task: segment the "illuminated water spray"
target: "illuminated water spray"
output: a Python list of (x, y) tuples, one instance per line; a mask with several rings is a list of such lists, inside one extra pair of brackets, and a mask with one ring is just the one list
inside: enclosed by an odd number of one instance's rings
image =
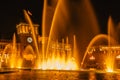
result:
[[(35, 36), (33, 25), (31, 21), (29, 16), (26, 11), (24, 11), (25, 15), (25, 16), (27, 19), (31, 27), (30, 26), (32, 33), (32, 34), (34, 41), (33, 39), (35, 46), (35, 47), (37, 51), (36, 51), (38, 58), (37, 62), (36, 66), (37, 64), (36, 68), (45, 70), (46, 69), (64, 70), (75, 70), (76, 68), (77, 67), (73, 65), (77, 65), (75, 63), (75, 61), (72, 56), (71, 53), (72, 55), (72, 50), (70, 45), (68, 41), (68, 37), (66, 38), (66, 42), (64, 45), (64, 43), (61, 45), (62, 44), (57, 41), (51, 41), (49, 42), (48, 40), (48, 43), (49, 47), (48, 45), (46, 53), (47, 55), (45, 59), (44, 55), (45, 53), (44, 50), (44, 46), (45, 46), (43, 43), (42, 47), (43, 45), (42, 49), (43, 47), (42, 51), (43, 50), (42, 56), (40, 56), (39, 49), (37, 42), (36, 35)], [(39, 57), (43, 57), (42, 59)], [(42, 64), (41, 62), (40, 60), (42, 60)]]
[[(6, 63), (10, 62), (9, 67), (14, 68), (22, 68), (27, 65), (22, 63), (24, 63), (24, 61), (22, 60), (26, 59), (26, 61), (36, 62), (35, 63), (32, 67), (30, 65), (30, 68), (32, 68), (44, 70), (79, 70), (79, 67), (84, 68), (85, 61), (87, 57), (87, 55), (91, 55), (88, 52), (91, 47), (96, 43), (100, 41), (104, 40), (108, 41), (108, 51), (106, 52), (107, 56), (104, 57), (106, 58), (104, 62), (106, 66), (106, 70), (110, 72), (112, 72), (114, 68), (114, 56), (111, 50), (111, 48), (112, 44), (116, 45), (116, 41), (114, 39), (114, 33), (111, 28), (113, 28), (112, 24), (113, 25), (111, 17), (109, 18), (108, 23), (108, 35), (106, 34), (100, 34), (99, 31), (99, 27), (96, 20), (95, 15), (94, 15), (90, 4), (88, 0), (78, 0), (74, 2), (75, 1), (72, 2), (68, 0), (56, 0), (56, 4), (54, 8), (49, 5), (48, 4), (48, 0), (44, 0), (44, 4), (42, 22), (42, 36), (39, 36), (39, 40), (34, 30), (34, 25), (31, 19), (30, 18), (31, 13), (24, 10), (24, 14), (27, 21), (29, 25), (30, 33), (32, 35), (33, 41), (33, 47), (30, 42), (27, 46), (25, 46), (23, 51), (19, 51), (22, 49), (19, 49), (17, 43), (15, 34), (13, 35), (13, 39), (11, 43), (7, 45), (3, 51), (3, 54), (10, 53), (11, 53), (10, 57), (10, 61), (6, 60)], [(50, 15), (49, 15), (48, 9), (52, 10), (53, 8), (52, 18), (50, 13)], [(1, 61), (3, 60), (3, 57), (0, 57)], [(77, 65), (81, 63), (81, 67)], [(95, 59), (93, 60), (96, 60), (94, 56), (91, 57)], [(20, 54), (24, 54), (22, 56), (22, 58)], [(81, 61), (79, 60), (82, 59)], [(2, 64), (1, 62), (0, 65)]]
[[(29, 23), (32, 34), (33, 40), (34, 40), (34, 44), (36, 49), (36, 54), (39, 55), (38, 45), (37, 42), (36, 35), (34, 29), (33, 24), (27, 12), (27, 11), (24, 10), (24, 13), (25, 17), (28, 22)], [(38, 55), (38, 57), (39, 57), (39, 56)]]
[[(105, 61), (106, 65), (106, 71), (109, 72), (113, 72), (114, 71), (114, 67), (115, 55), (112, 51), (111, 49), (112, 43), (111, 45), (112, 42), (111, 37), (114, 37), (112, 36), (116, 34), (112, 34), (114, 30), (113, 22), (111, 16), (110, 16), (108, 20), (108, 51), (107, 56)], [(115, 44), (114, 43), (114, 45), (115, 45)]]

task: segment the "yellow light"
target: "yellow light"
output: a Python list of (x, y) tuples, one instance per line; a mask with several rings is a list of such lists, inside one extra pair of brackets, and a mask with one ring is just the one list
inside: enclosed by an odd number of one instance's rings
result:
[(109, 68), (105, 71), (109, 72), (113, 72), (113, 69)]
[(48, 70), (78, 70), (78, 68), (77, 63), (76, 63), (74, 58), (68, 59), (67, 63), (66, 61), (65, 61), (61, 58), (57, 58), (53, 57), (52, 59), (47, 59), (49, 60), (45, 61), (41, 64), (38, 63), (38, 65), (39, 65), (37, 69)]

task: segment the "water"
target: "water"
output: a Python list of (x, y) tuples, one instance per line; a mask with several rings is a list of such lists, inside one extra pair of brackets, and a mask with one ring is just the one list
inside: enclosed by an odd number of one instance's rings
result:
[(1, 72), (0, 75), (0, 80), (119, 80), (120, 76), (120, 74), (118, 73), (106, 73), (102, 72), (86, 71), (58, 71), (60, 70), (56, 71), (51, 71), (47, 70), (49, 71), (37, 70), (17, 70), (19, 71), (8, 72), (6, 71), (5, 73)]
[[(14, 35), (12, 44), (9, 44), (4, 51), (10, 52), (6, 49), (10, 49), (11, 53), (12, 53), (8, 61), (10, 61), (11, 62), (6, 62), (7, 66), (11, 68), (17, 68), (16, 70), (2, 69), (2, 65), (0, 65), (0, 80), (120, 80), (120, 73), (114, 72), (110, 72), (113, 71), (114, 63), (113, 54), (115, 54), (116, 49), (112, 50), (115, 52), (112, 52), (111, 44), (116, 45), (116, 40), (118, 40), (114, 28), (114, 27), (111, 16), (108, 20), (108, 34), (101, 34), (99, 28), (94, 12), (90, 3), (89, 0), (79, 0), (75, 1), (69, 0), (50, 0), (54, 2), (54, 5), (49, 6), (48, 3), (49, 0), (44, 0), (43, 18), (42, 25), (42, 45), (42, 49), (40, 48), (38, 43), (39, 43), (36, 37), (37, 36), (35, 33), (33, 24), (31, 19), (27, 12), (27, 11), (24, 10), (24, 14), (27, 21), (31, 30), (33, 41), (35, 48), (29, 45), (26, 46), (23, 52), (23, 58), (28, 62), (24, 63), (23, 59), (19, 58), (20, 57), (18, 53), (16, 40), (15, 33)], [(103, 58), (106, 58), (106, 60), (102, 62), (105, 63), (107, 68), (110, 69), (109, 73), (105, 72), (105, 69), (103, 72), (103, 67), (102, 71), (96, 70), (84, 70), (79, 71), (79, 67), (84, 68), (85, 60), (89, 60), (88, 55), (90, 55), (88, 52), (90, 48), (97, 44), (97, 46), (101, 45), (102, 41), (106, 41), (107, 43), (108, 44), (104, 43), (103, 45), (107, 45), (107, 49), (109, 50), (104, 53), (109, 55), (105, 55), (99, 60), (104, 60)], [(48, 41), (49, 42), (45, 43), (44, 37), (48, 36)], [(95, 56), (95, 61), (99, 61), (98, 60)], [(29, 68), (31, 69), (23, 69), (24, 67)], [(100, 53), (96, 51), (95, 55)], [(79, 66), (78, 66), (81, 62), (82, 64), (83, 65)], [(2, 64), (2, 60), (1, 59), (0, 64)], [(34, 68), (35, 66), (36, 70), (30, 68)], [(41, 53), (38, 51), (42, 50)], [(91, 55), (94, 57), (93, 53)], [(17, 69), (21, 67), (23, 68), (19, 69)]]
[(83, 67), (84, 62), (88, 53), (89, 48), (93, 46), (95, 46), (93, 45), (97, 42), (98, 44), (100, 40), (100, 42), (103, 40), (107, 40), (107, 38), (108, 40), (107, 35), (103, 34), (98, 34), (100, 35), (95, 36), (91, 41), (88, 46), (84, 55), (81, 63), (81, 67)]
[[(22, 79), (26, 79), (28, 78), (24, 76), (29, 74), (31, 78), (32, 77), (31, 75), (36, 75), (34, 76), (33, 76), (36, 80), (38, 78), (43, 79), (49, 79), (49, 76), (53, 76), (57, 77), (57, 79), (76, 79), (87, 79), (91, 78), (90, 80), (98, 79), (96, 78), (99, 77), (99, 74), (95, 72), (91, 73), (90, 71), (63, 71), (58, 71), (61, 70), (80, 70), (79, 67), (83, 68), (85, 61), (89, 59), (87, 56), (93, 54), (88, 54), (89, 49), (95, 45), (97, 44), (97, 46), (101, 45), (102, 41), (107, 41), (107, 44), (105, 43), (102, 45), (107, 45), (108, 52), (107, 50), (105, 54), (109, 54), (107, 56), (103, 56), (107, 59), (104, 62), (107, 68), (109, 68), (110, 67), (113, 71), (114, 64), (113, 53), (111, 49), (111, 44), (116, 45), (117, 42), (115, 40), (117, 39), (116, 36), (113, 24), (111, 17), (108, 20), (108, 34), (103, 34), (99, 33), (99, 27), (95, 16), (89, 1), (69, 1), (59, 0), (59, 1), (55, 3), (54, 8), (52, 12), (54, 12), (55, 13), (51, 15), (50, 20), (51, 20), (49, 28), (46, 28), (47, 21), (46, 18), (50, 18), (46, 16), (47, 12), (48, 5), (47, 4), (47, 0), (45, 0), (44, 7), (43, 15), (42, 34), (42, 42), (41, 46), (43, 47), (39, 47), (39, 44), (36, 33), (35, 33), (33, 24), (31, 19), (27, 12), (27, 11), (24, 10), (25, 17), (29, 25), (31, 32), (31, 33), (33, 40), (34, 45), (34, 49), (33, 46), (26, 45), (24, 50), (23, 53), (24, 53), (23, 58), (29, 61), (28, 62), (32, 61), (31, 62), (31, 64), (30, 64), (22, 63), (22, 59), (21, 58), (17, 60), (19, 64), (15, 65), (16, 58), (18, 54), (16, 39), (15, 34), (13, 37), (13, 41), (12, 45), (10, 45), (12, 53), (10, 61), (10, 66), (7, 67), (16, 68), (28, 66), (32, 68), (33, 67), (38, 69), (49, 70), (59, 70), (57, 71), (33, 71), (35, 70), (29, 71), (19, 70), (16, 74), (12, 73), (8, 74), (9, 75), (13, 74), (13, 76), (14, 76), (18, 75), (18, 79), (20, 75)], [(48, 41), (45, 44), (44, 36), (45, 38), (47, 34)], [(43, 76), (36, 76), (37, 75), (45, 75)], [(60, 76), (64, 76), (59, 78), (58, 77)], [(96, 58), (95, 56), (95, 60), (97, 61)], [(49, 74), (49, 73), (53, 73), (54, 74)], [(40, 50), (42, 50), (41, 52), (40, 54)], [(96, 52), (96, 54), (98, 53), (100, 52)], [(81, 64), (81, 66), (77, 65)], [(100, 44), (97, 43), (100, 42)], [(75, 7), (70, 7), (73, 6)], [(75, 76), (78, 75), (77, 77)]]

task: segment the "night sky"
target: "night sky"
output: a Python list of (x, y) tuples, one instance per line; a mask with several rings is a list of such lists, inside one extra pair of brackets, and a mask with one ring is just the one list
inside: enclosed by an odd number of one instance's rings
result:
[(107, 33), (107, 27), (108, 17), (111, 16), (115, 24), (119, 24), (117, 23), (120, 22), (120, 1), (118, 0), (91, 0), (92, 5), (94, 9), (95, 13), (97, 17), (98, 22), (101, 28), (101, 30), (103, 33)]
[(18, 22), (22, 22), (20, 21), (24, 22), (25, 20), (24, 16), (23, 9), (28, 10), (32, 13), (32, 18), (31, 16), (33, 23), (37, 23), (41, 25), (42, 14), (43, 0), (2, 0), (4, 1), (0, 2), (0, 38), (4, 39), (5, 38), (11, 38), (11, 37), (16, 30), (16, 25), (20, 23)]
[[(19, 24), (19, 22), (24, 21), (23, 9), (29, 10), (32, 14), (32, 19), (33, 23), (39, 23), (37, 24), (41, 25), (42, 14), (43, 0), (2, 0), (4, 1), (0, 2), (0, 38), (10, 38), (16, 30), (16, 24)], [(120, 4), (119, 0), (91, 0), (92, 5), (98, 20), (98, 22), (101, 27), (102, 32), (105, 33), (106, 33), (107, 25), (107, 21), (109, 16), (111, 15), (112, 17), (116, 24), (117, 23), (120, 21)]]

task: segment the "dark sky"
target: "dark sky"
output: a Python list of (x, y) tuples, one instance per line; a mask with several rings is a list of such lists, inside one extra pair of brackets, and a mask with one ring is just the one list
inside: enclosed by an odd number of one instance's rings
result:
[[(33, 15), (32, 17), (32, 21), (35, 23), (37, 23), (41, 25), (42, 13), (43, 0), (2, 0), (4, 1), (0, 2), (0, 38), (2, 38), (11, 37), (11, 36), (16, 30), (16, 23), (17, 25), (20, 21), (24, 21), (23, 9), (29, 10), (32, 14)], [(99, 24), (101, 27), (102, 32), (105, 33), (107, 26), (106, 28), (107, 24), (108, 16), (111, 15), (113, 19), (116, 23), (120, 21), (120, 4), (119, 0), (91, 0), (93, 8), (94, 8)]]
[(104, 33), (106, 33), (108, 18), (110, 16), (111, 16), (115, 24), (119, 24), (117, 23), (120, 22), (120, 1), (118, 0), (91, 0), (91, 2), (92, 4), (96, 15), (100, 26), (101, 26), (101, 31)]
[(16, 30), (16, 24), (19, 24), (20, 21), (25, 21), (23, 10), (24, 9), (29, 10), (32, 14), (33, 15), (32, 18), (33, 23), (36, 23), (41, 24), (42, 8), (43, 4), (43, 0), (2, 0), (4, 1), (0, 2), (0, 38), (10, 38)]

